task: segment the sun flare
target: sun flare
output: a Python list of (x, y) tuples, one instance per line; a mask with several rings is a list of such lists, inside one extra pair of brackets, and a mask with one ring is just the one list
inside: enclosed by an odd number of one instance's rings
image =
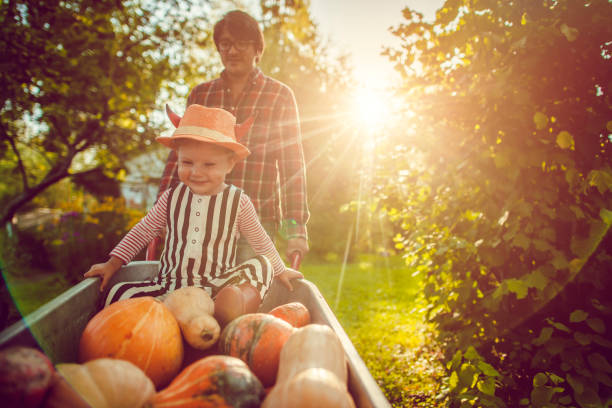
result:
[(386, 123), (389, 118), (389, 99), (384, 90), (374, 89), (365, 87), (361, 87), (357, 89), (352, 98), (352, 114), (354, 122), (369, 131), (374, 131), (378, 130)]

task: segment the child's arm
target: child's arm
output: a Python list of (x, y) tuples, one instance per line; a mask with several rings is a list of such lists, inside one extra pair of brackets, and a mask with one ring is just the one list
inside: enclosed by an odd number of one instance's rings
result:
[(304, 278), (303, 274), (296, 270), (289, 268), (285, 268), (285, 271), (279, 274), (274, 276), (274, 278), (279, 280), (283, 285), (287, 287), (288, 290), (293, 291), (293, 287), (290, 280), (296, 279), (300, 279)]
[(293, 288), (290, 281), (294, 279), (303, 278), (303, 276), (299, 271), (286, 267), (272, 241), (263, 227), (260, 223), (253, 205), (249, 198), (244, 194), (242, 194), (241, 201), (241, 208), (239, 222), (239, 227), (241, 234), (243, 234), (257, 255), (264, 255), (269, 259), (273, 266), (274, 270), (274, 278), (279, 279), (282, 284), (292, 292)]
[(110, 279), (117, 271), (123, 264), (123, 261), (119, 258), (115, 256), (111, 256), (108, 261), (104, 263), (94, 264), (84, 275), (84, 277), (90, 277), (99, 276), (102, 278), (102, 282), (100, 286), (100, 291), (102, 292)]
[(154, 238), (165, 228), (165, 217), (167, 206), (168, 190), (166, 190), (157, 202), (144, 218), (139, 221), (123, 238), (111, 252), (108, 262), (93, 265), (83, 276), (85, 277), (102, 276), (102, 281), (99, 291), (103, 291), (109, 280), (123, 264), (127, 264)]

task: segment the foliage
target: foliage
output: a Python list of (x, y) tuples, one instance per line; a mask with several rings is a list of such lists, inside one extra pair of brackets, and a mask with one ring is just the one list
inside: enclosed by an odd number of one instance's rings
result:
[(65, 203), (61, 216), (57, 217), (50, 223), (39, 225), (37, 233), (42, 237), (53, 270), (61, 272), (70, 283), (76, 283), (82, 280), (82, 274), (86, 272), (92, 264), (106, 261), (111, 250), (120, 240), (144, 215), (142, 211), (126, 207), (125, 200), (121, 198), (117, 199), (107, 197), (101, 203), (95, 202), (86, 209), (80, 207), (79, 203)]
[(404, 12), (405, 22), (393, 30), (402, 41), (401, 48), (386, 52), (405, 77), (404, 97), (406, 110), (398, 122), (411, 124), (389, 140), (400, 147), (387, 153), (379, 168), (378, 209), (394, 223), (396, 248), (404, 252), (407, 263), (425, 275), (423, 292), (429, 303), (427, 316), (437, 327), (446, 354), (448, 391), (454, 406), (552, 406), (557, 405), (602, 406), (612, 397), (612, 383), (609, 376), (610, 344), (604, 337), (612, 325), (609, 296), (604, 293), (611, 280), (604, 275), (612, 268), (610, 229), (612, 218), (612, 157), (609, 72), (612, 4), (607, 1), (517, 1), (513, 2), (448, 0), (430, 24), (408, 8)]
[(165, 98), (172, 95), (175, 86), (189, 80), (194, 73), (193, 67), (203, 68), (202, 63), (195, 64), (190, 50), (207, 40), (199, 31), (205, 8), (189, 0), (154, 2), (145, 0), (51, 1), (18, 0), (0, 3), (2, 66), (0, 85), (0, 165), (3, 181), (0, 191), (0, 224), (4, 225), (17, 211), (50, 186), (66, 178), (97, 171), (111, 179), (119, 179), (124, 160), (139, 153), (149, 145), (161, 127), (150, 115), (160, 109), (156, 102), (163, 89)]

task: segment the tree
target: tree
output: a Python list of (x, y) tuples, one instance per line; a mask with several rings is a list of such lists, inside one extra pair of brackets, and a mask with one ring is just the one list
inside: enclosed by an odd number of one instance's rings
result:
[(24, 206), (43, 191), (61, 180), (97, 169), (109, 178), (116, 178), (126, 158), (140, 153), (150, 145), (161, 128), (151, 113), (162, 110), (158, 103), (160, 95), (169, 98), (174, 94), (176, 85), (187, 82), (204, 64), (191, 53), (193, 47), (206, 47), (207, 34), (199, 31), (207, 8), (190, 1), (157, 2), (144, 0), (57, 1), (15, 0), (3, 2), (0, 6), (2, 65), (0, 85), (0, 164), (4, 187), (0, 192), (0, 222), (3, 226)]
[(402, 41), (401, 48), (386, 51), (405, 78), (404, 94), (409, 127), (392, 140), (406, 147), (393, 152), (380, 174), (380, 209), (392, 219), (400, 231), (395, 244), (404, 251), (407, 261), (427, 275), (423, 292), (430, 303), (429, 318), (436, 323), (447, 352), (450, 391), (458, 405), (461, 400), (481, 406), (571, 404), (594, 406), (609, 397), (611, 390), (606, 371), (610, 360), (604, 357), (611, 344), (600, 336), (609, 325), (612, 307), (604, 288), (611, 283), (606, 273), (612, 266), (609, 229), (612, 222), (612, 129), (610, 101), (610, 49), (612, 4), (607, 1), (545, 1), (447, 0), (432, 24), (410, 9), (403, 10), (406, 21), (393, 31)]

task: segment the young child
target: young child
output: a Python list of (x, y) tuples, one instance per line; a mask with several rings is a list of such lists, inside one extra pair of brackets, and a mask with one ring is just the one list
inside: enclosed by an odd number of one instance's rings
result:
[[(109, 280), (122, 265), (128, 263), (155, 237), (166, 230), (164, 250), (160, 259), (160, 270), (156, 279), (152, 281), (118, 283), (110, 289), (105, 302), (105, 306), (117, 300), (142, 296), (162, 297), (171, 291), (186, 286), (198, 286), (204, 288), (215, 300), (215, 307), (232, 307), (232, 303), (245, 300), (231, 298), (239, 293), (233, 285), (238, 285), (244, 297), (253, 300), (258, 307), (274, 276), (291, 291), (291, 279), (304, 278), (301, 273), (285, 266), (274, 245), (260, 223), (252, 202), (238, 187), (225, 184), (225, 178), (235, 164), (250, 154), (249, 149), (236, 141), (251, 128), (252, 121), (236, 125), (234, 116), (226, 110), (191, 104), (181, 119), (167, 108), (168, 115), (177, 128), (171, 137), (157, 137), (157, 141), (177, 152), (179, 185), (164, 192), (144, 218), (134, 226), (111, 252), (108, 262), (93, 265), (83, 276), (87, 277), (100, 276), (102, 280), (100, 290), (104, 290)], [(258, 256), (236, 266), (236, 242), (243, 234)], [(224, 311), (216, 310), (216, 315)]]

